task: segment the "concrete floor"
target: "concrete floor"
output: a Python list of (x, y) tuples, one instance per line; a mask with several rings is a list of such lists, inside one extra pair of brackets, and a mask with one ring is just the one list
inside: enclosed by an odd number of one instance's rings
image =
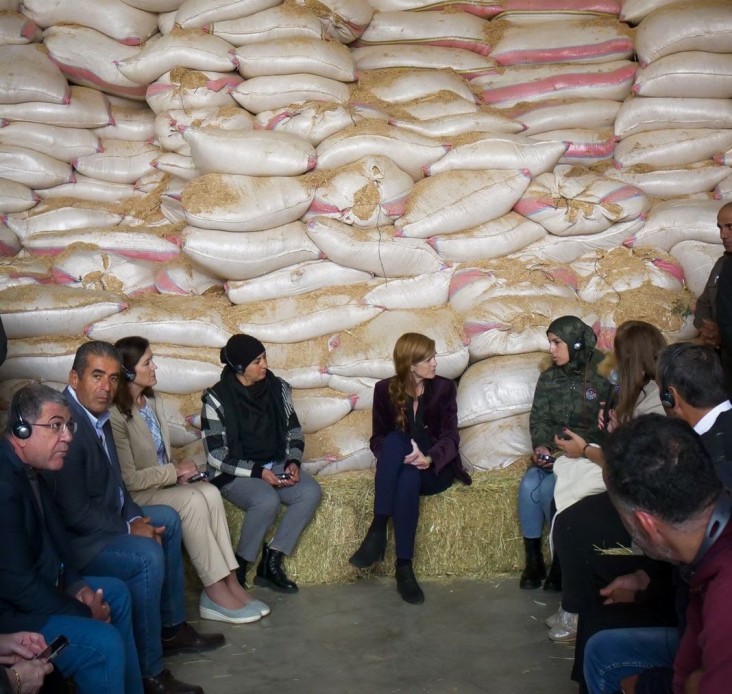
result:
[(234, 626), (198, 619), (197, 596), (191, 594), (188, 613), (192, 624), (204, 631), (224, 631), (228, 643), (216, 651), (195, 656), (179, 655), (166, 660), (166, 664), (179, 679), (201, 685), (207, 694), (240, 694), (244, 693), (309, 694), (423, 693), (438, 694), (576, 694), (577, 686), (569, 680), (573, 647), (549, 642), (543, 620), (558, 609), (559, 594), (518, 590), (517, 577), (488, 581), (455, 580), (448, 582), (421, 582), (427, 598), (423, 606), (410, 606), (399, 599), (393, 579), (368, 578), (343, 586), (302, 586), (297, 595), (284, 595), (259, 587), (253, 593), (272, 607), (272, 614), (255, 624)]

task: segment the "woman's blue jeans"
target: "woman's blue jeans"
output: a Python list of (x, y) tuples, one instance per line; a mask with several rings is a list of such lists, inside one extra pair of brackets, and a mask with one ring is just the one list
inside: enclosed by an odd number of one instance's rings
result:
[(552, 504), (556, 477), (553, 472), (548, 472), (532, 464), (527, 470), (520, 481), (518, 492), (518, 513), (523, 537), (531, 539), (541, 538), (544, 524), (550, 525), (552, 516)]

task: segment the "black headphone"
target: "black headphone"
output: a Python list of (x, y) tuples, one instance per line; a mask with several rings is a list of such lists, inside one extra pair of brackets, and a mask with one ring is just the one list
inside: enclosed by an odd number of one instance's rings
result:
[(681, 354), (694, 345), (690, 343), (678, 343), (673, 348), (666, 359), (664, 359), (664, 366), (659, 374), (660, 386), (660, 401), (664, 408), (671, 409), (675, 408), (675, 399), (669, 388), (668, 378), (670, 374), (671, 365), (674, 360), (678, 358)]
[(577, 354), (581, 350), (583, 349), (585, 345), (584, 340), (582, 336), (578, 336), (571, 345), (570, 349), (573, 355)]
[(236, 373), (242, 373), (246, 370), (246, 365), (236, 364), (232, 363), (228, 355), (226, 345), (221, 349), (220, 356), (220, 360), (227, 365)]
[(25, 421), (22, 416), (19, 409), (16, 408), (14, 412), (16, 419), (11, 428), (12, 433), (17, 439), (26, 440), (32, 435), (32, 428), (31, 424)]
[(123, 363), (121, 367), (122, 374), (125, 379), (130, 382), (134, 381), (136, 377), (136, 373), (134, 369), (128, 369)]

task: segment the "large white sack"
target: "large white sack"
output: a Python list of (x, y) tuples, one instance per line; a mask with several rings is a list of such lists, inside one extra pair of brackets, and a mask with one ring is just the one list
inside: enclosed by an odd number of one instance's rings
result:
[(584, 234), (568, 237), (556, 236), (548, 233), (544, 238), (532, 243), (517, 253), (517, 257), (521, 258), (526, 261), (541, 262), (548, 260), (565, 263), (570, 263), (587, 253), (612, 249), (623, 244), (630, 239), (644, 226), (645, 218), (641, 216), (634, 220), (613, 224), (608, 230), (594, 234)]
[(728, 176), (715, 186), (714, 193), (715, 199), (728, 200), (732, 197), (732, 175)]
[(124, 45), (94, 29), (73, 25), (54, 25), (44, 31), (44, 42), (51, 58), (70, 82), (81, 85), (98, 89), (106, 93), (140, 100), (144, 100), (146, 87), (127, 78), (117, 68), (117, 63), (135, 55), (140, 51), (139, 47)]
[(317, 393), (312, 390), (293, 391), (293, 403), (304, 434), (312, 434), (335, 424), (351, 412), (354, 404), (353, 399), (347, 396), (337, 395), (331, 391), (327, 390), (321, 393)]
[(154, 233), (143, 231), (133, 228), (112, 227), (107, 228), (74, 229), (67, 231), (38, 233), (23, 239), (23, 247), (31, 253), (46, 255), (56, 255), (62, 252), (72, 244), (79, 243), (131, 258), (161, 262), (172, 260), (179, 255), (180, 249), (176, 244)]
[(295, 38), (274, 39), (255, 44), (238, 47), (235, 52), (239, 73), (246, 78), (261, 76), (308, 73), (344, 82), (353, 82), (356, 77), (354, 61), (348, 48), (335, 41), (324, 41), (320, 38), (299, 37)]
[(328, 342), (329, 356), (327, 372), (334, 375), (383, 379), (394, 375), (393, 348), (397, 338), (407, 332), (418, 332), (433, 338), (436, 344), (437, 374), (451, 379), (458, 378), (466, 368), (468, 361), (468, 350), (462, 331), (462, 322), (459, 316), (448, 307), (425, 309), (417, 312), (405, 310), (385, 311), (371, 321), (351, 331), (345, 331), (333, 336)]
[(423, 98), (400, 104), (397, 112), (405, 117), (425, 120), (461, 114), (475, 114), (481, 112), (481, 106), (473, 100), (468, 100), (452, 92), (432, 94)]
[(365, 303), (384, 307), (391, 310), (408, 309), (421, 309), (442, 306), (447, 303), (449, 293), (450, 281), (454, 269), (447, 267), (439, 271), (402, 279), (376, 279), (368, 283), (364, 294), (361, 300)]
[(196, 265), (217, 277), (233, 280), (243, 280), (260, 276), (297, 263), (321, 258), (320, 249), (305, 235), (304, 226), (301, 222), (294, 222), (276, 228), (254, 233), (241, 233), (233, 234), (229, 232), (202, 230), (191, 227), (184, 229), (181, 235), (183, 240), (183, 252)]
[(696, 98), (662, 98), (637, 97), (626, 99), (618, 112), (614, 127), (615, 133), (620, 138), (640, 132), (673, 128), (695, 128), (711, 129), (732, 127), (732, 102), (728, 99)]
[(265, 130), (226, 130), (211, 126), (184, 128), (183, 135), (190, 148), (192, 157), (197, 169), (202, 173), (238, 174), (252, 176), (296, 176), (315, 168), (316, 162), (315, 148), (309, 143), (295, 134)]
[(139, 179), (153, 170), (152, 162), (160, 153), (159, 147), (143, 142), (132, 142), (121, 140), (102, 140), (102, 151), (92, 154), (79, 157), (73, 161), (74, 168), (81, 173), (89, 177), (111, 182), (132, 184)]
[(643, 166), (618, 169), (608, 169), (604, 175), (609, 178), (623, 182), (640, 189), (648, 196), (662, 198), (669, 198), (698, 193), (711, 192), (715, 186), (732, 173), (731, 167), (716, 165), (708, 160), (682, 168), (662, 169), (647, 171), (647, 167)]
[[(4, 225), (0, 224), (0, 258), (16, 256), (21, 249), (20, 241), (13, 231)], [(0, 287), (10, 286), (15, 283), (10, 281), (16, 278), (10, 278), (7, 273), (0, 273)]]
[(702, 51), (689, 51), (681, 53), (675, 53), (661, 58), (638, 71), (633, 89), (634, 94), (647, 97), (710, 98), (732, 98), (732, 54), (719, 54)]
[(700, 241), (689, 240), (680, 242), (673, 245), (670, 250), (670, 254), (675, 257), (683, 268), (685, 281), (689, 291), (697, 297), (702, 293), (707, 283), (713, 266), (720, 256), (723, 250), (718, 243), (707, 243)]
[(716, 223), (717, 212), (724, 203), (716, 200), (674, 200), (662, 202), (652, 207), (643, 228), (634, 234), (625, 244), (629, 247), (651, 246), (667, 251), (683, 240), (693, 240), (716, 244), (719, 240), (719, 233)]
[(12, 122), (0, 128), (0, 145), (12, 145), (33, 150), (64, 162), (70, 163), (78, 157), (89, 155), (100, 151), (101, 145), (99, 138), (91, 130), (32, 123)]
[(168, 425), (171, 448), (180, 448), (200, 440), (201, 436), (200, 428), (196, 428), (192, 423), (196, 416), (200, 417), (200, 401), (196, 398), (177, 397), (169, 394), (159, 394), (155, 395), (162, 400), (164, 415)]
[(0, 367), (0, 381), (15, 379), (27, 379), (37, 382), (49, 382), (68, 383), (68, 375), (74, 359), (74, 354), (79, 344), (61, 346), (58, 337), (53, 344), (45, 342), (39, 344), (37, 339), (33, 339), (29, 342), (24, 340), (10, 340), (8, 346), (8, 355), (4, 363)]
[(359, 86), (367, 90), (380, 100), (392, 104), (398, 104), (430, 97), (436, 95), (451, 93), (470, 102), (476, 102), (476, 97), (464, 79), (453, 71), (449, 69), (414, 69), (406, 70), (389, 69), (359, 73)]
[(356, 47), (351, 50), (358, 72), (395, 68), (406, 69), (428, 69), (433, 70), (448, 69), (468, 79), (497, 72), (496, 62), (492, 58), (459, 48), (455, 48), (427, 45), (412, 45), (405, 43)]
[(60, 104), (68, 103), (70, 97), (68, 84), (64, 75), (50, 58), (45, 48), (37, 44), (28, 44), (24, 45), (0, 45), (0, 104), (21, 104), (27, 102), (42, 102)]
[(74, 24), (88, 27), (99, 31), (123, 44), (130, 45), (138, 45), (157, 32), (157, 18), (155, 14), (143, 11), (126, 4), (120, 0), (23, 0), (23, 12), (43, 28), (61, 24)]
[(442, 137), (450, 137), (470, 133), (515, 134), (522, 132), (524, 125), (494, 112), (480, 111), (473, 113), (461, 113), (426, 119), (414, 119), (394, 118), (390, 119), (391, 124), (427, 137), (437, 138)]
[(206, 174), (186, 184), (181, 197), (187, 223), (200, 228), (230, 231), (259, 231), (290, 223), (300, 218), (309, 208), (314, 196), (314, 186), (301, 177), (271, 176), (263, 177), (228, 174)]
[(398, 168), (389, 158), (380, 156), (368, 156), (348, 165), (333, 170), (325, 169), (319, 170), (318, 183), (313, 201), (308, 211), (303, 217), (303, 222), (320, 215), (330, 217), (354, 226), (367, 228), (393, 224), (394, 220), (403, 215), (407, 198), (414, 187), (414, 182), (410, 175)]
[(540, 224), (551, 234), (562, 236), (570, 236), (603, 232), (616, 223), (635, 220), (650, 207), (647, 197), (637, 188), (590, 173), (578, 174), (569, 166), (560, 166), (552, 173), (543, 174), (535, 178), (514, 208), (516, 212)]
[(522, 102), (530, 102), (567, 99), (571, 98), (623, 100), (628, 96), (633, 85), (637, 64), (622, 60), (595, 65), (573, 64), (565, 65), (561, 64), (544, 66), (519, 66), (506, 68), (502, 74), (494, 77), (480, 77), (470, 82), (480, 88), (483, 101), (497, 107), (510, 107)]
[(0, 209), (5, 213), (11, 213), (25, 211), (35, 206), (41, 198), (30, 188), (25, 184), (14, 181), (0, 178)]
[(541, 142), (521, 135), (506, 135), (486, 134), (471, 142), (456, 145), (439, 160), (426, 168), (427, 175), (441, 174), (448, 171), (463, 170), (479, 171), (486, 169), (518, 169), (527, 171), (532, 177), (552, 170), (567, 150), (568, 143), (560, 141)]
[(487, 21), (466, 13), (443, 11), (410, 12), (406, 11), (376, 12), (366, 30), (355, 45), (370, 45), (416, 43), (465, 49), (487, 56), (490, 52), (490, 46), (486, 38)]
[[(375, 385), (378, 379), (366, 377), (356, 377), (335, 375), (331, 375), (328, 382), (328, 387), (334, 390), (348, 394), (353, 396), (354, 403), (353, 410), (371, 410), (373, 405), (373, 393)], [(371, 412), (369, 412), (369, 421), (371, 417)]]
[(115, 203), (127, 198), (143, 196), (145, 193), (137, 189), (135, 185), (114, 183), (91, 178), (76, 173), (72, 182), (43, 189), (37, 189), (36, 193), (40, 199), (47, 200), (71, 197), (88, 201), (107, 203)]
[(232, 334), (216, 311), (209, 309), (206, 313), (200, 312), (199, 316), (189, 307), (184, 314), (183, 306), (172, 304), (169, 309), (164, 306), (139, 304), (112, 316), (89, 323), (84, 332), (89, 338), (113, 342), (132, 334), (141, 334), (154, 343), (160, 342), (195, 347), (223, 347)]
[(375, 465), (375, 458), (369, 447), (372, 423), (370, 410), (350, 413), (338, 422), (316, 433), (305, 435), (305, 452), (302, 467), (311, 474), (321, 476), (351, 471), (372, 469)]
[(386, 125), (378, 121), (371, 120), (359, 125), (347, 128), (325, 139), (316, 149), (319, 168), (335, 168), (347, 165), (369, 155), (382, 155), (388, 157), (402, 170), (406, 172), (416, 181), (423, 177), (423, 168), (435, 162), (444, 155), (449, 148), (437, 141), (397, 127)]
[(350, 43), (362, 35), (372, 18), (374, 11), (370, 3), (359, 0), (323, 0), (317, 3), (311, 3), (306, 0), (295, 0), (297, 4), (308, 8), (318, 15), (323, 27), (325, 37), (344, 43)]
[(541, 365), (547, 359), (543, 352), (517, 355), (495, 356), (471, 365), (463, 375), (458, 386), (457, 400), (458, 410), (458, 424), (460, 428), (530, 412), (536, 383), (541, 371)]
[[(18, 248), (11, 254), (15, 257), (8, 258), (4, 258), (2, 263), (0, 263), (0, 279), (4, 284), (9, 280), (32, 280), (23, 284), (36, 283), (42, 283), (47, 284), (52, 282), (49, 269), (49, 263), (46, 259), (22, 253), (18, 253)], [(0, 230), (5, 231), (9, 231), (7, 228), (0, 224)]]
[(51, 231), (61, 231), (73, 229), (81, 229), (93, 226), (107, 226), (111, 227), (119, 225), (125, 218), (124, 214), (94, 207), (88, 208), (72, 205), (48, 208), (44, 205), (25, 213), (17, 213), (7, 216), (6, 223), (22, 240), (33, 234)]
[(714, 157), (732, 146), (732, 129), (686, 128), (671, 128), (638, 133), (624, 138), (615, 147), (615, 159), (619, 167), (645, 165), (658, 168), (680, 166), (697, 162)]
[(158, 79), (147, 88), (145, 98), (151, 109), (157, 114), (167, 111), (178, 110), (190, 110), (237, 106), (231, 92), (244, 81), (237, 73), (222, 73), (211, 71), (199, 71), (182, 68), (176, 68)]
[(316, 15), (309, 9), (292, 4), (283, 4), (251, 14), (228, 20), (216, 21), (208, 25), (208, 30), (213, 34), (227, 41), (236, 47), (277, 39), (300, 37), (322, 39), (323, 33), (322, 24)]
[(62, 254), (51, 266), (51, 274), (55, 283), (71, 287), (119, 292), (131, 297), (156, 291), (154, 280), (157, 265), (149, 261), (134, 260), (110, 253), (101, 253), (95, 250), (77, 249)]
[(247, 318), (237, 324), (239, 332), (250, 334), (265, 342), (286, 343), (297, 343), (307, 340), (332, 334), (339, 331), (350, 330), (363, 323), (372, 319), (384, 311), (383, 307), (362, 304), (346, 293), (339, 294), (333, 288), (310, 293), (306, 295), (279, 299), (274, 305), (268, 304), (259, 306), (249, 305), (232, 310), (230, 316), (233, 321), (244, 311)]
[(529, 220), (513, 211), (502, 216), (461, 232), (446, 234), (439, 233), (429, 238), (428, 242), (444, 260), (452, 262), (472, 262), (485, 259), (502, 257), (520, 250), (532, 243), (543, 238), (547, 232), (540, 224)]
[(450, 171), (432, 176), (417, 182), (407, 201), (405, 214), (395, 222), (399, 234), (407, 237), (426, 238), (439, 233), (445, 234), (462, 231), (507, 214), (526, 190), (531, 180), (525, 171), (487, 169), (472, 171)]
[(344, 104), (349, 100), (349, 90), (346, 84), (333, 79), (307, 73), (254, 77), (239, 85), (232, 91), (232, 95), (239, 104), (254, 114), (269, 110), (287, 107), (292, 104), (314, 101), (334, 102)]
[(297, 344), (283, 343), (277, 343), (265, 344), (269, 368), (289, 383), (294, 388), (306, 389), (327, 387), (332, 376), (326, 372), (329, 351), (327, 339), (318, 338)]
[(409, 277), (440, 270), (443, 266), (442, 261), (428, 244), (420, 239), (393, 238), (393, 227), (385, 227), (381, 229), (358, 229), (326, 217), (318, 217), (307, 224), (307, 234), (327, 258), (342, 265), (365, 271), (380, 277)]
[(460, 432), (460, 455), (464, 466), (476, 470), (491, 470), (508, 467), (520, 458), (528, 455), (532, 451), (529, 427), (529, 414), (523, 413), (463, 428)]
[(0, 178), (12, 180), (32, 188), (45, 188), (69, 182), (73, 179), (73, 168), (67, 163), (33, 150), (7, 145), (0, 145)]
[(3, 9), (2, 14), (0, 14), (0, 45), (21, 45), (38, 42), (42, 41), (42, 33), (40, 27), (22, 13), (12, 10)]
[[(197, 178), (200, 174), (193, 161), (192, 157), (170, 152), (166, 152), (156, 157), (151, 163), (154, 168), (158, 171), (166, 173), (178, 180), (189, 181)], [(180, 193), (175, 196), (165, 193), (163, 200), (175, 197), (180, 202)], [(175, 222), (184, 220), (184, 215), (181, 207), (180, 214), (175, 218)], [(161, 211), (164, 211), (162, 205), (161, 203)]]
[(509, 116), (525, 126), (524, 135), (535, 135), (539, 133), (560, 129), (573, 128), (592, 128), (597, 129), (612, 128), (621, 105), (617, 100), (599, 99), (571, 99), (559, 102), (550, 101), (525, 104), (521, 104), (509, 110)]
[(620, 15), (620, 19), (625, 22), (632, 24), (637, 24), (643, 19), (654, 11), (662, 7), (678, 3), (681, 0), (623, 0)]
[(522, 17), (526, 16), (529, 23), (534, 21), (538, 18), (543, 18), (547, 21), (553, 18), (557, 21), (564, 22), (567, 15), (605, 14), (617, 17), (620, 8), (617, 0), (503, 0), (502, 5), (507, 17), (512, 21), (522, 21)]
[(171, 394), (200, 394), (204, 389), (212, 386), (219, 380), (221, 372), (221, 365), (191, 355), (190, 358), (181, 355), (181, 347), (164, 347), (157, 344), (154, 358), (157, 368), (156, 374), (157, 382), (156, 391)]
[(368, 119), (389, 121), (389, 114), (366, 105), (358, 104), (341, 104), (317, 102), (306, 102), (300, 105), (289, 106), (281, 109), (263, 111), (257, 114), (255, 121), (255, 128), (287, 132), (297, 135), (316, 146), (328, 137), (348, 127)]
[(280, 4), (281, 0), (184, 0), (179, 6), (175, 18), (176, 23), (183, 27), (201, 27), (214, 22), (248, 16)]
[(183, 137), (183, 132), (186, 128), (194, 125), (201, 128), (217, 128), (223, 130), (249, 130), (253, 128), (254, 121), (252, 116), (247, 111), (232, 104), (232, 106), (190, 110), (174, 110), (161, 112), (155, 117), (154, 126), (155, 134), (162, 149), (190, 156), (190, 146)]
[(491, 18), (504, 10), (505, 0), (439, 0), (435, 2), (431, 0), (370, 0), (370, 4), (379, 12), (406, 11), (415, 11), (430, 10), (435, 8), (442, 9), (458, 9), (480, 17)]
[(3, 325), (8, 338), (26, 338), (53, 335), (63, 335), (78, 336), (90, 321), (100, 319), (123, 310), (127, 307), (120, 296), (109, 292), (75, 289), (51, 285), (30, 285), (32, 286), (10, 288), (0, 292), (0, 302)]
[(163, 268), (159, 268), (155, 275), (155, 287), (160, 294), (168, 294), (190, 296), (201, 296), (212, 288), (223, 287), (223, 282), (184, 263), (179, 263), (173, 264), (166, 264)]
[(117, 104), (112, 104), (112, 117), (114, 122), (103, 127), (94, 129), (94, 133), (104, 140), (122, 140), (139, 142), (152, 141), (155, 136), (155, 115), (147, 105), (139, 102), (131, 102), (130, 106)]
[(571, 128), (547, 131), (532, 135), (531, 138), (540, 141), (568, 144), (565, 154), (559, 160), (560, 164), (576, 165), (588, 167), (607, 160), (612, 159), (618, 138), (616, 138), (612, 129)]
[(165, 13), (177, 10), (184, 0), (124, 0), (125, 4), (147, 11)]
[(543, 22), (516, 25), (502, 22), (494, 23), (492, 28), (500, 32), (493, 44), (490, 55), (501, 65), (556, 63), (599, 63), (631, 58), (633, 54), (633, 37), (615, 18), (595, 19), (584, 18), (580, 20), (572, 19), (563, 21), (559, 32), (555, 23)]
[(259, 277), (246, 280), (231, 280), (226, 283), (225, 290), (230, 301), (234, 304), (252, 303), (300, 295), (328, 287), (336, 287), (362, 283), (372, 278), (371, 273), (342, 266), (328, 260), (309, 260), (276, 270)]
[(167, 72), (175, 68), (186, 68), (195, 70), (225, 72), (236, 69), (236, 59), (231, 44), (200, 29), (181, 29), (148, 41), (138, 53), (116, 63), (121, 74), (133, 82), (146, 85), (159, 78)]
[(0, 104), (0, 118), (11, 121), (27, 121), (68, 127), (89, 128), (100, 127), (112, 123), (111, 108), (106, 96), (97, 90), (86, 87), (72, 85), (69, 90), (70, 96), (68, 102), (59, 104), (39, 101), (10, 104)]
[(639, 60), (643, 66), (669, 54), (699, 50), (720, 53), (732, 53), (732, 15), (729, 4), (726, 0), (693, 0), (678, 3), (658, 9), (645, 18), (638, 27), (635, 34), (635, 49)]

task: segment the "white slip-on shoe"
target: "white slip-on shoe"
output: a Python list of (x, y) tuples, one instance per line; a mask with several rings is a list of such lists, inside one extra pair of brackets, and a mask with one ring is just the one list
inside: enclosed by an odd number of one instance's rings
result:
[(258, 609), (262, 617), (269, 615), (271, 611), (270, 607), (262, 601), (257, 599), (253, 599), (246, 605)]
[(260, 620), (262, 616), (260, 609), (255, 605), (250, 602), (242, 608), (235, 610), (224, 608), (213, 601), (202, 591), (199, 601), (199, 614), (202, 619), (225, 622), (235, 624), (240, 624), (251, 623)]

